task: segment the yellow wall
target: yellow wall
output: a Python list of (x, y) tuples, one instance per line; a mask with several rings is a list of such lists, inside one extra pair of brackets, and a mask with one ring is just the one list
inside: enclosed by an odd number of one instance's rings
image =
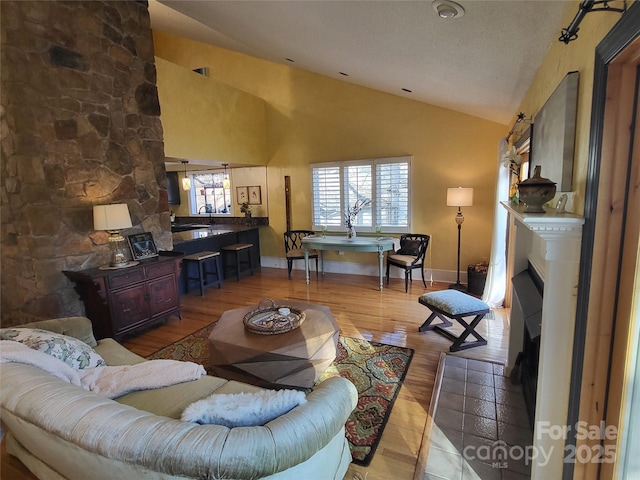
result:
[[(528, 118), (534, 116), (546, 102), (568, 72), (579, 71), (579, 88), (574, 157), (573, 184), (573, 212), (582, 215), (584, 211), (584, 200), (587, 170), (595, 52), (596, 46), (620, 18), (620, 13), (604, 12), (594, 12), (585, 16), (581, 24), (577, 39), (566, 45), (558, 40), (552, 43), (518, 111), (524, 112)], [(566, 27), (578, 11), (579, 2), (575, 2), (575, 8), (570, 8), (561, 26)]]
[[(504, 135), (505, 126), (478, 118), (277, 64), (156, 31), (153, 36), (156, 55), (188, 69), (209, 67), (211, 78), (262, 99), (266, 102), (266, 149), (270, 228), (261, 229), (261, 255), (283, 257), (282, 233), (285, 229), (284, 198), (284, 175), (290, 175), (292, 187), (292, 228), (307, 228), (311, 226), (311, 196), (309, 164), (315, 162), (413, 155), (412, 187), (414, 204), (413, 232), (432, 234), (433, 269), (456, 270), (457, 227), (454, 220), (456, 209), (445, 205), (447, 187), (463, 186), (475, 188), (474, 207), (466, 207), (462, 243), (462, 270), (469, 263), (477, 263), (490, 255), (495, 177), (498, 164), (497, 149), (499, 138)], [(362, 256), (350, 257), (346, 255), (341, 259), (362, 262)]]
[(158, 96), (161, 106), (161, 119), (164, 132), (165, 156), (177, 158), (257, 165), (266, 165), (265, 151), (266, 145), (265, 110), (264, 101), (260, 99), (171, 63), (161, 58), (156, 58)]
[(247, 186), (256, 186), (260, 187), (261, 200), (261, 204), (250, 204), (252, 215), (254, 217), (267, 217), (269, 210), (268, 193), (266, 171), (265, 167), (247, 167), (245, 168), (234, 168), (231, 172), (232, 194), (234, 203), (232, 208), (235, 216), (242, 216), (240, 209), (240, 203), (237, 196), (237, 188)]

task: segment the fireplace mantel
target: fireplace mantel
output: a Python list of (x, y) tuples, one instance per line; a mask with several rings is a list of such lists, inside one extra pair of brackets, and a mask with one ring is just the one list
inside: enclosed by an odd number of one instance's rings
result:
[(546, 239), (553, 239), (559, 237), (565, 238), (566, 237), (577, 236), (580, 240), (584, 222), (584, 218), (571, 213), (556, 213), (555, 209), (551, 209), (545, 213), (525, 213), (523, 205), (514, 206), (512, 203), (502, 202), (503, 207), (517, 220), (532, 231)]
[[(534, 449), (539, 452), (552, 450), (551, 460), (545, 465), (533, 462), (531, 479), (562, 478), (565, 440), (546, 433), (550, 426), (566, 426), (571, 378), (572, 349), (575, 320), (579, 263), (583, 218), (570, 213), (556, 213), (553, 209), (545, 213), (524, 213), (522, 207), (502, 202), (509, 213), (513, 250), (512, 254), (513, 276), (526, 269), (528, 262), (532, 264), (544, 281), (544, 289), (542, 313), (536, 407), (535, 412)], [(522, 346), (522, 325), (511, 324), (510, 333), (508, 371), (514, 367), (516, 357)]]

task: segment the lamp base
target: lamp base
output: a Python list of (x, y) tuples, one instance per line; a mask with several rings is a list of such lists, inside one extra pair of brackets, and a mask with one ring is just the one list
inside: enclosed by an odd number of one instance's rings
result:
[(451, 289), (457, 290), (463, 292), (467, 292), (467, 286), (458, 282), (454, 284), (450, 284), (448, 288)]
[(120, 235), (119, 231), (110, 231), (109, 243), (111, 250), (111, 259), (110, 266), (116, 268), (120, 268), (128, 266), (129, 261), (127, 257), (127, 249), (125, 244), (124, 237)]

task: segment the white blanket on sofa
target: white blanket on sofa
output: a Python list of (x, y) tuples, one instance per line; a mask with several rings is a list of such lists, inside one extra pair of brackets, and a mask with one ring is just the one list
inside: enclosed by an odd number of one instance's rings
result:
[(0, 363), (22, 363), (37, 367), (64, 381), (110, 398), (115, 398), (133, 391), (159, 388), (198, 379), (206, 374), (203, 366), (192, 362), (184, 362), (173, 360), (152, 360), (133, 365), (99, 367), (82, 369), (74, 369), (62, 361), (50, 355), (30, 348), (18, 342), (4, 340), (0, 342)]

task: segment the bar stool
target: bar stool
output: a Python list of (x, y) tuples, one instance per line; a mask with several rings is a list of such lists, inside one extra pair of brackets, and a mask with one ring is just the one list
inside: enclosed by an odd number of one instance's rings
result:
[[(184, 256), (182, 260), (185, 267), (185, 293), (189, 293), (189, 284), (190, 280), (197, 280), (199, 283), (201, 296), (203, 296), (205, 287), (216, 285), (220, 288), (222, 287), (222, 268), (220, 260), (220, 252), (205, 251)], [(196, 277), (189, 276), (189, 264), (196, 263), (197, 275)], [(209, 261), (213, 267), (213, 270), (209, 271), (205, 268)], [(207, 279), (208, 276), (215, 276), (216, 280), (209, 282)]]
[[(234, 265), (238, 281), (240, 281), (241, 269), (241, 263), (248, 264), (251, 275), (254, 273), (254, 266), (252, 252), (253, 244), (247, 243), (238, 243), (221, 247), (223, 254), (223, 262), (225, 270), (227, 265), (226, 257), (230, 255), (234, 255)], [(245, 251), (248, 257), (247, 261), (241, 261), (240, 254)]]

